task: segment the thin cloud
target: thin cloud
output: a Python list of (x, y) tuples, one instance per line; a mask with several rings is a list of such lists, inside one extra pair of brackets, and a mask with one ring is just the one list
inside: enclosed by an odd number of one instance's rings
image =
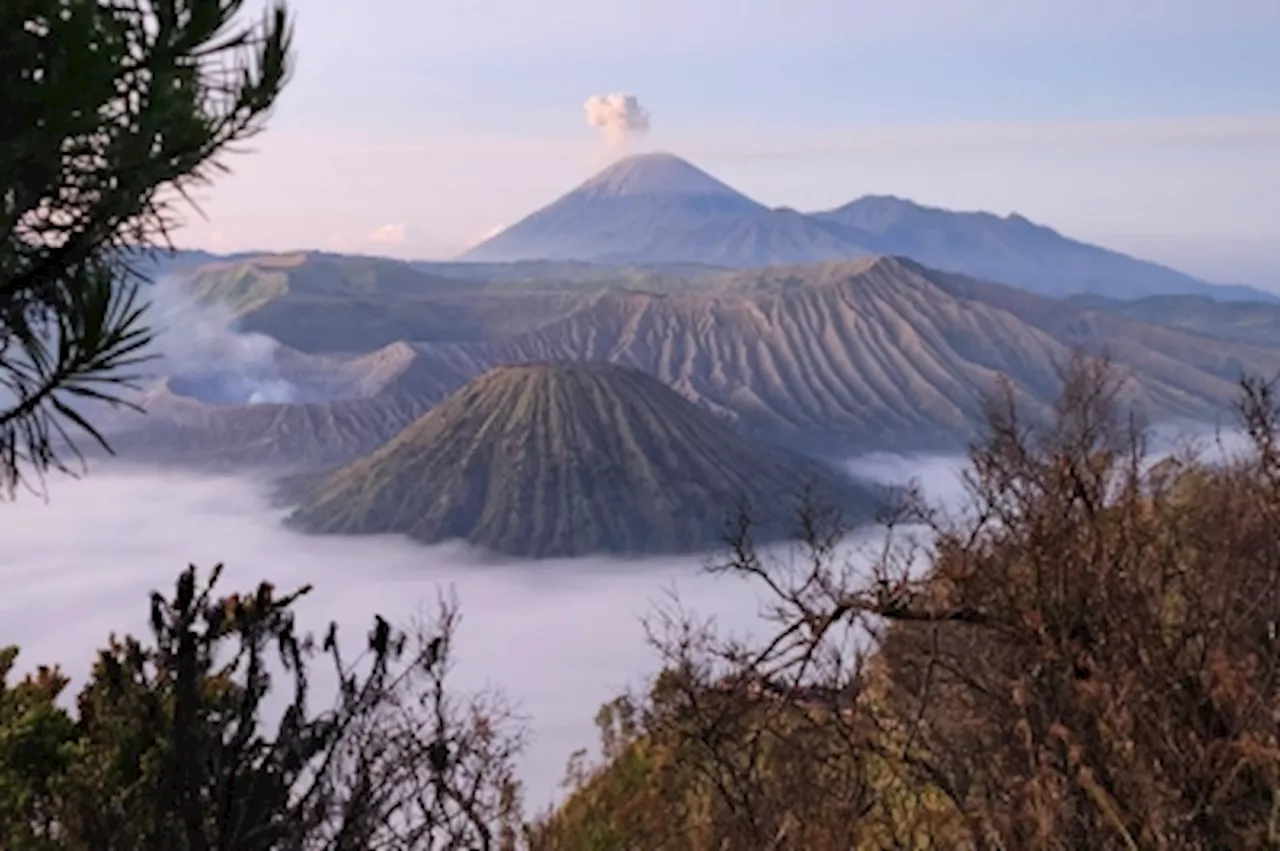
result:
[(689, 145), (689, 152), (704, 156), (751, 159), (797, 159), (888, 154), (894, 155), (945, 152), (974, 152), (1013, 149), (1035, 149), (1134, 146), (1156, 147), (1177, 146), (1280, 146), (1280, 116), (1250, 116), (1167, 120), (1098, 122), (994, 122), (899, 127), (887, 126), (858, 128), (814, 140), (738, 144), (696, 143)]
[[(841, 131), (791, 136), (775, 133), (761, 134), (758, 128), (721, 126), (705, 132), (671, 130), (664, 143), (673, 151), (687, 155), (753, 158), (780, 158), (910, 153), (1015, 148), (1206, 145), (1211, 146), (1280, 146), (1280, 115), (1224, 116), (1163, 120), (979, 122), (905, 125), (851, 125)], [(459, 153), (553, 157), (587, 149), (578, 135), (567, 131), (560, 133), (510, 135), (489, 133), (464, 136), (445, 134), (424, 139), (383, 133), (342, 136), (288, 138), (289, 149), (368, 156), (404, 154), (443, 155)], [(764, 141), (739, 141), (763, 137)]]
[(378, 245), (398, 245), (406, 242), (406, 226), (402, 224), (384, 224), (368, 234), (367, 241)]
[(472, 247), (480, 244), (498, 235), (507, 229), (509, 225), (504, 223), (493, 227), (485, 231), (483, 235), (471, 242), (467, 247)]

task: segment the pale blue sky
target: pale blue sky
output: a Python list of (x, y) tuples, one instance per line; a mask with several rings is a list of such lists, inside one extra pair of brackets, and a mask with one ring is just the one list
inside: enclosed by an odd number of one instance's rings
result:
[(256, 153), (231, 160), (235, 173), (201, 196), (209, 221), (193, 219), (182, 243), (223, 249), (320, 247), (408, 256), (448, 255), (571, 188), (610, 158), (598, 133), (584, 123), (582, 102), (593, 93), (633, 93), (652, 112), (652, 131), (636, 145), (681, 153), (764, 203), (808, 209), (834, 206), (866, 192), (891, 193), (942, 206), (1022, 213), (1076, 236), (1148, 255), (1215, 278), (1280, 284), (1280, 7), (1278, 0), (902, 0), (871, 3), (833, 0), (452, 0), (296, 0), (298, 71)]

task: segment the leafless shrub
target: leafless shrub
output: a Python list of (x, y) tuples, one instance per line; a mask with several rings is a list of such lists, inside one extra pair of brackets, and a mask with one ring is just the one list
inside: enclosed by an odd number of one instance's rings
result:
[[(771, 630), (767, 640), (729, 641), (679, 611), (669, 612), (653, 633), (666, 669), (646, 707), (645, 734), (677, 751), (708, 804), (686, 817), (717, 842), (689, 847), (782, 848), (1236, 849), (1280, 846), (1280, 744), (1277, 740), (1277, 622), (1280, 618), (1280, 419), (1271, 383), (1243, 381), (1240, 411), (1253, 451), (1215, 466), (1188, 449), (1152, 464), (1145, 429), (1117, 403), (1123, 383), (1107, 362), (1076, 357), (1064, 370), (1062, 392), (1051, 417), (1028, 422), (1007, 390), (990, 400), (987, 437), (971, 449), (966, 510), (950, 516), (912, 498), (888, 524), (883, 547), (862, 570), (842, 552), (840, 520), (810, 504), (802, 513), (802, 546), (792, 559), (772, 558), (754, 546), (745, 524), (718, 571), (749, 578), (766, 592)], [(912, 570), (922, 555), (928, 570)]]

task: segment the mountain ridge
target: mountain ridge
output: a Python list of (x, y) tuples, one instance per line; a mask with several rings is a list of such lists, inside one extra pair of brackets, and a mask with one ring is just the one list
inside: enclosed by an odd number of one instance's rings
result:
[[(568, 261), (582, 260), (615, 264), (701, 263), (734, 267), (837, 259), (847, 256), (847, 247), (829, 228), (793, 211), (772, 210), (686, 161), (667, 152), (634, 155), (615, 162), (553, 202), (464, 253), (459, 259), (470, 262), (507, 262), (515, 260)], [(689, 242), (714, 248), (690, 253)]]
[(620, 362), (652, 373), (690, 398), (730, 413), (754, 436), (850, 448), (870, 434), (879, 448), (912, 449), (970, 438), (981, 419), (982, 398), (1005, 373), (1032, 407), (1046, 404), (1056, 392), (1057, 369), (1077, 346), (1096, 353), (1112, 346), (1120, 366), (1136, 372), (1135, 394), (1144, 398), (1152, 417), (1211, 418), (1234, 399), (1241, 370), (1266, 374), (1280, 366), (1276, 352), (1203, 338), (1064, 305), (1018, 289), (931, 270), (906, 258), (871, 258), (824, 266), (743, 271), (729, 276), (740, 280), (717, 294), (611, 292), (566, 317), (500, 344), (500, 358), (511, 361), (573, 357)]
[[(1280, 373), (1280, 347), (1255, 345), (1143, 322), (1089, 304), (1055, 301), (1023, 290), (930, 269), (908, 258), (876, 257), (825, 265), (722, 272), (657, 287), (617, 287), (583, 290), (555, 311), (533, 316), (518, 331), (454, 342), (395, 343), (364, 356), (297, 356), (279, 365), (285, 378), (333, 370), (347, 392), (363, 397), (319, 405), (222, 407), (187, 403), (180, 421), (170, 422), (159, 408), (130, 441), (130, 452), (309, 466), (342, 461), (372, 448), (366, 429), (384, 441), (460, 386), (497, 364), (545, 361), (606, 361), (645, 371), (696, 404), (725, 417), (750, 438), (819, 455), (842, 456), (865, 451), (954, 451), (981, 427), (983, 397), (1004, 374), (1031, 410), (1042, 409), (1057, 392), (1057, 369), (1077, 346), (1096, 354), (1106, 351), (1133, 376), (1132, 391), (1152, 419), (1189, 419), (1212, 423), (1237, 399), (1239, 377)], [(484, 300), (479, 321), (524, 311), (528, 303)]]
[[(830, 210), (802, 213), (789, 208), (768, 209), (674, 154), (643, 154), (623, 159), (458, 257), (464, 262), (579, 261), (613, 264), (702, 263), (740, 268), (830, 262), (874, 254), (902, 254), (937, 269), (969, 275), (1057, 297), (1086, 293), (1135, 298), (1159, 294), (1203, 294), (1226, 300), (1280, 301), (1280, 296), (1242, 285), (1209, 283), (1163, 265), (1076, 240), (1016, 213), (1002, 217), (986, 212), (958, 212), (927, 206), (895, 196), (867, 195)], [(685, 176), (692, 187), (688, 192), (666, 190), (673, 174)], [(627, 192), (600, 195), (599, 186), (627, 185)]]

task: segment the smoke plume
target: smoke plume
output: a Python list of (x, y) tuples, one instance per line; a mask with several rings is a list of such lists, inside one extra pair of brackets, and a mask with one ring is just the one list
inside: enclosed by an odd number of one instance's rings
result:
[(634, 95), (619, 93), (612, 93), (603, 95), (592, 95), (584, 104), (587, 122), (591, 126), (601, 130), (610, 149), (624, 148), (632, 137), (646, 132), (650, 126), (650, 113), (642, 106)]
[(162, 277), (146, 289), (149, 306), (146, 316), (155, 332), (151, 354), (160, 356), (149, 365), (153, 371), (177, 379), (194, 395), (216, 404), (294, 403), (311, 400), (303, 390), (282, 373), (278, 357), (282, 344), (267, 335), (239, 331), (234, 313), (219, 305), (198, 301), (187, 291), (180, 278)]

